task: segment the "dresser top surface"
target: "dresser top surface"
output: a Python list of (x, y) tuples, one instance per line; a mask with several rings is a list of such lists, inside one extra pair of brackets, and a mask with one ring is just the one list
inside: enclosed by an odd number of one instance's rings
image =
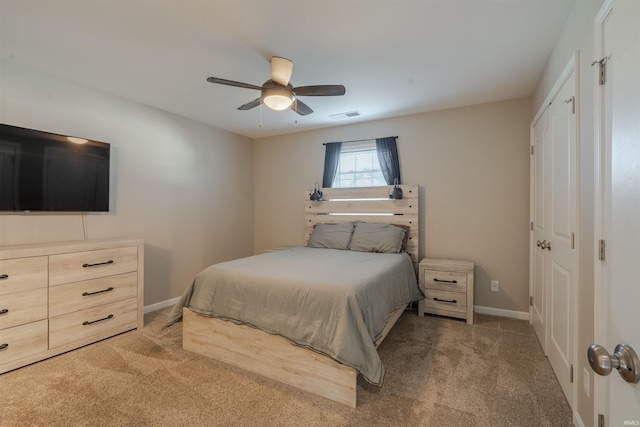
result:
[(42, 256), (81, 251), (113, 248), (142, 245), (144, 244), (143, 239), (137, 238), (113, 238), (109, 239), (104, 239), (86, 240), (62, 242), (51, 242), (39, 244), (32, 244), (8, 246), (0, 246), (0, 260), (24, 257)]

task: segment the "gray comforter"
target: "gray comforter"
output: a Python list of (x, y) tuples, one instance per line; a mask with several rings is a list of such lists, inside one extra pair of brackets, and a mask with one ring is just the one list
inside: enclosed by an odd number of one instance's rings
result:
[(412, 262), (407, 254), (385, 254), (301, 247), (264, 254), (213, 265), (199, 273), (170, 314), (165, 327), (181, 320), (183, 306), (196, 313), (250, 325), (270, 333), (281, 335), (296, 344), (314, 349), (358, 370), (366, 380), (375, 385), (382, 385), (384, 369), (374, 344), (381, 334), (388, 318), (393, 311), (407, 303), (421, 298)]

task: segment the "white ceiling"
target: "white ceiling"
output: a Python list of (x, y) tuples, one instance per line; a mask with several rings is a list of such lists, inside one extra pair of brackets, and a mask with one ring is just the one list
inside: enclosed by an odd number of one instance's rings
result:
[[(530, 96), (575, 0), (382, 0), (307, 0), (287, 1), (265, 0), (0, 0), (0, 56), (4, 59), (109, 92), (154, 107), (253, 138), (435, 110)], [(242, 112), (237, 107), (260, 96), (257, 90), (211, 84), (205, 78), (212, 76), (259, 85), (270, 77), (270, 56), (286, 57), (294, 62), (292, 85), (343, 84), (347, 93), (341, 97), (301, 97), (315, 112), (303, 117), (290, 110), (276, 112), (264, 107)], [(358, 110), (362, 117), (336, 121), (328, 115)]]

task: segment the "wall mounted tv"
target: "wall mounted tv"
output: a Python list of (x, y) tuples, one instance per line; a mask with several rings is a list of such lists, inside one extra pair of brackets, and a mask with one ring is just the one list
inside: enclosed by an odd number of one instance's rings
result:
[(0, 123), (0, 212), (109, 212), (109, 179), (110, 147), (108, 143), (94, 141), (12, 126)]

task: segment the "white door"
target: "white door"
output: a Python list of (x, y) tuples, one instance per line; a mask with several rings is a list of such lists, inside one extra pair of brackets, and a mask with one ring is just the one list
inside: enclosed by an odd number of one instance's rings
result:
[(571, 381), (571, 373), (574, 357), (573, 326), (575, 263), (573, 244), (573, 232), (576, 222), (576, 126), (574, 109), (575, 97), (575, 77), (573, 72), (563, 86), (549, 108), (549, 142), (548, 151), (550, 184), (548, 198), (548, 226), (546, 250), (548, 259), (546, 277), (549, 304), (547, 308), (548, 337), (547, 342), (547, 355), (569, 403), (573, 408), (573, 387)]
[(552, 91), (552, 100), (532, 129), (533, 156), (531, 162), (532, 195), (531, 272), (531, 322), (569, 403), (573, 408), (574, 388), (570, 378), (575, 358), (574, 328), (576, 257), (574, 246), (574, 232), (577, 222), (576, 162), (575, 57), (569, 64)]
[[(602, 173), (604, 182), (602, 200), (606, 249), (603, 283), (595, 285), (601, 290), (601, 312), (597, 320), (605, 325), (596, 337), (611, 354), (618, 343), (625, 343), (640, 351), (640, 277), (636, 271), (640, 258), (640, 3), (635, 0), (622, 0), (613, 2), (613, 12), (605, 23), (604, 42), (608, 58), (606, 70), (607, 80), (605, 113), (604, 161)], [(598, 386), (604, 396), (596, 401), (596, 410), (605, 415), (605, 426), (640, 425), (640, 385), (627, 384), (615, 370), (609, 376), (598, 380)]]
[(531, 280), (532, 284), (531, 295), (531, 321), (544, 353), (547, 354), (546, 307), (546, 294), (545, 290), (546, 276), (546, 250), (541, 249), (541, 242), (547, 238), (547, 223), (545, 203), (546, 198), (547, 174), (545, 170), (548, 135), (548, 109), (546, 109), (533, 128), (532, 137), (532, 153), (530, 165), (532, 188), (532, 216), (533, 228), (532, 239)]

